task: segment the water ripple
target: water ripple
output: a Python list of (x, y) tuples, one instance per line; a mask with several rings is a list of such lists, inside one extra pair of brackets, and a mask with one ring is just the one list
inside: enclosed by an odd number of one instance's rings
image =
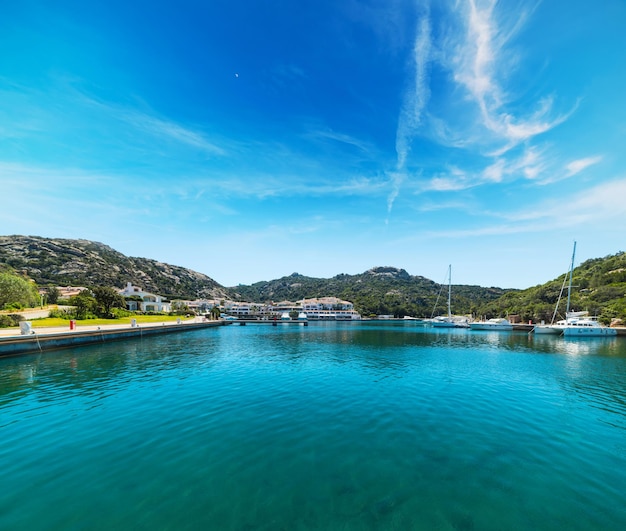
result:
[[(308, 327), (228, 327), (173, 337), (152, 338), (0, 361), (0, 424), (2, 428), (0, 529), (61, 529), (384, 529), (626, 529), (622, 490), (626, 468), (625, 347), (615, 343), (586, 343), (575, 348), (559, 339), (537, 340), (524, 334), (484, 334), (435, 332), (409, 327), (349, 323), (312, 325)], [(75, 500), (68, 503), (68, 493), (77, 493)]]

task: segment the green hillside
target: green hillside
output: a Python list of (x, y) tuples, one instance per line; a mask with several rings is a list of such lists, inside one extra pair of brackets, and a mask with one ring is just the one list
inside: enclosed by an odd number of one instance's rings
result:
[[(446, 313), (447, 287), (420, 276), (411, 276), (405, 270), (392, 267), (375, 267), (361, 274), (355, 275), (341, 274), (329, 279), (306, 277), (296, 273), (276, 280), (260, 282), (247, 286), (240, 285), (230, 290), (233, 299), (256, 302), (276, 302), (284, 300), (295, 301), (305, 298), (332, 296), (353, 302), (356, 310), (365, 316), (386, 314), (401, 317), (408, 315), (418, 317), (431, 317), (434, 308), (436, 314)], [(465, 314), (477, 311), (480, 306), (497, 299), (510, 290), (459, 285), (452, 288), (452, 298), (451, 305), (453, 313)], [(440, 299), (435, 310), (435, 304)]]
[[(593, 316), (597, 316), (601, 322), (608, 324), (614, 319), (626, 320), (626, 253), (620, 252), (615, 255), (585, 261), (573, 270), (570, 311), (587, 311)], [(488, 317), (512, 314), (518, 314), (524, 322), (528, 320), (550, 322), (561, 294), (561, 301), (558, 308), (558, 318), (564, 318), (566, 308), (567, 288), (569, 281), (569, 274), (564, 274), (558, 278), (541, 285), (521, 291), (510, 292), (497, 299), (479, 307), (480, 314)]]
[[(340, 274), (331, 278), (312, 278), (295, 273), (280, 279), (227, 288), (220, 285), (206, 275), (178, 266), (174, 266), (149, 259), (128, 257), (103, 244), (86, 240), (54, 239), (29, 236), (0, 236), (0, 271), (15, 271), (25, 278), (30, 278), (40, 287), (52, 285), (122, 287), (129, 282), (172, 299), (228, 299), (259, 303), (332, 296), (353, 302), (356, 310), (365, 316), (385, 314), (398, 316), (432, 317), (446, 312), (447, 287), (421, 276), (412, 276), (402, 269), (391, 267), (375, 267), (359, 275)], [(467, 285), (452, 285), (452, 313), (491, 317), (518, 315), (522, 321), (550, 321), (566, 278), (564, 273), (558, 278), (525, 290), (515, 290)], [(617, 318), (626, 321), (626, 254), (622, 252), (615, 255), (589, 260), (574, 269), (571, 299), (571, 311), (587, 310), (606, 324)], [(560, 316), (565, 315), (565, 293), (560, 305)]]

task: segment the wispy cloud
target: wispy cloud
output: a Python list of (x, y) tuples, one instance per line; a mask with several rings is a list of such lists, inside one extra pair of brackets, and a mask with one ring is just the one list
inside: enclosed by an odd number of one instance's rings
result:
[(232, 198), (251, 198), (264, 199), (272, 197), (343, 197), (348, 196), (371, 197), (378, 197), (388, 186), (387, 180), (362, 177), (335, 180), (331, 179), (323, 181), (319, 180), (302, 179), (296, 175), (282, 175), (278, 177), (274, 175), (257, 173), (252, 180), (249, 175), (244, 178), (232, 175), (227, 178), (214, 181), (208, 184), (202, 179), (191, 181), (188, 186), (195, 187), (209, 186), (213, 195), (217, 194)]
[(485, 211), (481, 214), (491, 220), (498, 219), (498, 223), (467, 229), (447, 231), (438, 234), (457, 237), (462, 236), (473, 236), (521, 233), (529, 233), (543, 231), (549, 226), (551, 230), (562, 229), (575, 229), (580, 226), (593, 227), (598, 230), (602, 230), (607, 223), (620, 223), (626, 215), (626, 202), (621, 198), (626, 197), (626, 178), (620, 178), (574, 194), (559, 196), (558, 200), (551, 199), (532, 203), (527, 207), (514, 212), (501, 211), (503, 212)]
[(579, 173), (589, 167), (598, 163), (602, 160), (602, 156), (597, 156), (593, 157), (589, 157), (572, 161), (566, 165), (566, 174), (568, 178)]
[(421, 121), (422, 113), (428, 101), (429, 94), (428, 75), (428, 68), (431, 52), (431, 33), (429, 16), (427, 11), (419, 21), (416, 31), (416, 35), (411, 60), (412, 82), (404, 93), (403, 104), (399, 116), (396, 137), (397, 170), (404, 170), (413, 136), (418, 132)]
[(520, 27), (525, 17), (523, 12), (514, 25), (507, 27), (499, 23), (496, 13), (498, 3), (494, 0), (469, 0), (459, 4), (465, 30), (463, 38), (456, 46), (454, 58), (450, 64), (453, 70), (454, 79), (465, 88), (479, 109), (483, 127), (499, 138), (502, 144), (496, 151), (496, 155), (502, 154), (522, 142), (540, 134), (544, 133), (565, 121), (570, 113), (553, 116), (553, 98), (548, 96), (539, 101), (536, 110), (528, 115), (516, 116), (507, 109), (511, 97), (502, 81), (505, 77), (505, 71), (513, 67), (510, 60), (504, 57), (505, 46)]
[(85, 106), (98, 109), (102, 113), (119, 121), (131, 126), (134, 130), (143, 134), (148, 134), (154, 137), (194, 148), (213, 156), (226, 154), (225, 149), (207, 138), (206, 134), (195, 128), (158, 116), (157, 113), (142, 111), (132, 106), (125, 106), (121, 104), (114, 104), (89, 94), (73, 86), (74, 99), (81, 102)]
[(210, 141), (200, 132), (174, 122), (132, 110), (128, 111), (123, 109), (118, 109), (118, 117), (138, 130), (160, 138), (180, 143), (200, 150), (210, 155), (225, 155), (226, 153), (223, 148)]
[(389, 224), (389, 217), (391, 214), (394, 202), (399, 194), (402, 185), (406, 178), (405, 173), (401, 172), (392, 172), (389, 174), (391, 185), (391, 191), (387, 197), (387, 216), (385, 220), (385, 224)]
[(404, 94), (402, 107), (400, 112), (396, 134), (396, 150), (397, 158), (395, 171), (389, 174), (392, 187), (387, 199), (387, 224), (393, 208), (394, 203), (400, 192), (401, 187), (406, 178), (406, 166), (407, 158), (411, 149), (411, 142), (414, 136), (418, 131), (421, 123), (422, 113), (427, 104), (429, 96), (428, 69), (431, 52), (431, 31), (428, 5), (418, 22), (416, 29), (416, 34), (411, 59), (411, 63), (412, 81)]
[(441, 172), (431, 178), (422, 185), (419, 191), (458, 191), (488, 184), (499, 184), (522, 178), (529, 180), (534, 180), (546, 170), (546, 164), (542, 152), (537, 148), (529, 147), (516, 157), (500, 157), (491, 159), (490, 163), (481, 170), (465, 170), (457, 166), (449, 166), (445, 172)]
[(313, 140), (322, 140), (324, 141), (329, 140), (350, 146), (355, 147), (363, 152), (369, 152), (372, 150), (372, 146), (362, 140), (346, 134), (337, 132), (329, 129), (317, 129), (305, 134), (306, 137)]

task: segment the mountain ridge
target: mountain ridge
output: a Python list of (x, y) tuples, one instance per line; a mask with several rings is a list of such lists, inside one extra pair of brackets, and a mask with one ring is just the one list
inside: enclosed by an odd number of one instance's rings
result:
[(129, 282), (142, 287), (147, 291), (158, 293), (169, 298), (193, 299), (200, 298), (223, 298), (227, 296), (227, 290), (208, 276), (186, 268), (172, 265), (150, 259), (126, 256), (105, 244), (84, 239), (45, 238), (36, 236), (14, 236), (0, 236), (0, 262), (25, 274), (40, 285), (108, 286), (122, 288)]
[[(259, 303), (332, 296), (353, 302), (356, 309), (364, 315), (390, 314), (399, 317), (406, 315), (425, 317), (446, 313), (447, 287), (422, 276), (409, 274), (406, 270), (391, 266), (377, 266), (357, 275), (339, 274), (330, 278), (313, 278), (294, 273), (278, 279), (227, 288), (203, 273), (146, 258), (128, 257), (105, 244), (84, 239), (69, 239), (14, 235), (0, 237), (0, 272), (7, 268), (23, 273), (42, 287), (49, 285), (106, 286), (122, 288), (129, 282), (170, 299), (193, 300), (197, 299), (230, 300)], [(521, 290), (471, 285), (452, 285), (451, 305), (453, 313), (490, 317), (518, 315), (521, 320), (550, 321), (559, 297), (565, 274), (543, 284)], [(607, 322), (617, 319), (626, 320), (626, 253), (620, 252), (606, 257), (587, 260), (573, 270), (575, 288), (571, 298), (571, 310), (586, 310)]]

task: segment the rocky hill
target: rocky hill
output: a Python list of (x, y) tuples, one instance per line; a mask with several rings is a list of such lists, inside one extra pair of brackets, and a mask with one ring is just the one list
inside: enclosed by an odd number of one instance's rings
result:
[[(389, 314), (401, 317), (405, 315), (430, 317), (434, 309), (436, 314), (446, 313), (447, 287), (420, 276), (412, 276), (403, 269), (392, 267), (375, 267), (359, 275), (341, 274), (329, 279), (307, 277), (296, 273), (276, 280), (260, 282), (247, 286), (241, 285), (230, 289), (233, 300), (263, 302), (288, 300), (294, 301), (304, 298), (332, 296), (353, 302), (357, 311), (365, 315)], [(463, 314), (477, 311), (480, 306), (497, 299), (511, 290), (458, 285), (453, 287), (451, 304), (453, 312)]]
[(0, 236), (0, 266), (9, 267), (28, 276), (40, 286), (106, 286), (123, 288), (128, 281), (147, 290), (173, 299), (224, 298), (228, 291), (208, 276), (182, 267), (171, 265), (145, 258), (128, 257), (101, 243), (85, 240), (55, 239), (27, 236)]
[[(375, 267), (359, 275), (341, 274), (328, 279), (308, 277), (296, 273), (276, 280), (227, 288), (205, 275), (188, 269), (145, 258), (128, 257), (103, 244), (86, 240), (55, 239), (27, 236), (0, 236), (0, 270), (15, 270), (31, 278), (40, 286), (57, 285), (123, 287), (129, 282), (172, 299), (229, 299), (260, 303), (264, 302), (333, 296), (353, 302), (361, 314), (427, 317), (446, 312), (447, 287), (420, 276), (409, 275), (405, 270), (392, 267)], [(460, 285), (452, 286), (452, 313), (492, 317), (516, 314), (524, 321), (531, 319), (535, 322), (551, 320), (563, 283), (563, 276), (526, 290), (506, 290), (501, 288)], [(615, 255), (589, 260), (574, 269), (571, 310), (588, 310), (606, 323), (616, 319), (626, 320), (626, 254), (621, 252)]]

